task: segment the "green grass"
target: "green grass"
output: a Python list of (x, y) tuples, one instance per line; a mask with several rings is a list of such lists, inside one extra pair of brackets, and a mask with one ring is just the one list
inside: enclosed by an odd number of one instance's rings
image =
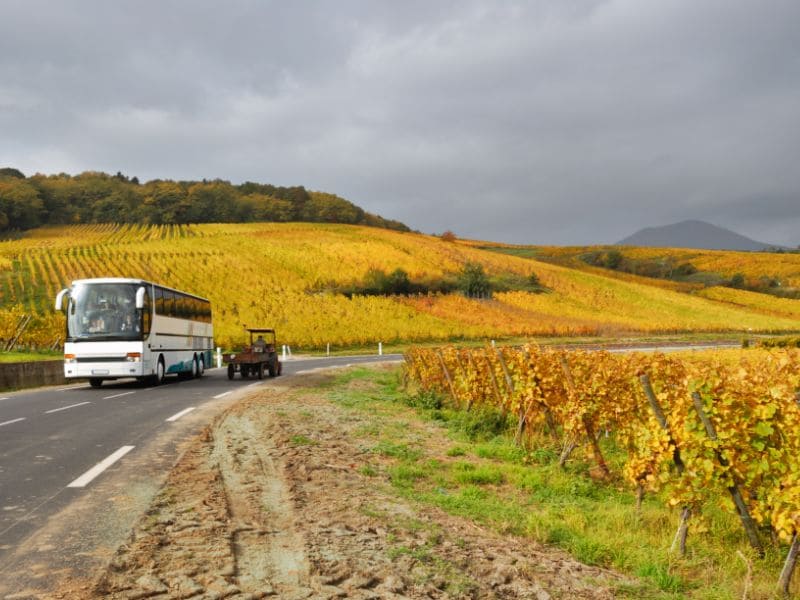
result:
[[(513, 444), (509, 424), (494, 412), (467, 413), (448, 410), (443, 399), (404, 393), (397, 371), (360, 368), (339, 375), (327, 395), (340, 405), (370, 415), (372, 439), (369, 448), (384, 463), (382, 468), (369, 467), (370, 476), (382, 474), (390, 489), (411, 502), (434, 506), (505, 533), (522, 536), (563, 549), (584, 563), (615, 569), (638, 579), (638, 583), (618, 587), (619, 597), (660, 599), (677, 598), (716, 600), (741, 597), (747, 568), (735, 553), (740, 550), (753, 561), (753, 585), (749, 600), (772, 598), (786, 549), (769, 548), (763, 561), (753, 557), (735, 515), (709, 505), (693, 518), (690, 529), (688, 557), (680, 558), (668, 553), (678, 521), (678, 510), (669, 510), (663, 498), (648, 496), (637, 512), (633, 492), (621, 480), (603, 484), (588, 477), (589, 459), (577, 453), (564, 470), (557, 465), (559, 450), (547, 439), (539, 447), (525, 451)], [(608, 462), (617, 473), (624, 456), (611, 439), (601, 439)], [(357, 379), (362, 384), (352, 389), (345, 388)], [(793, 598), (798, 598), (799, 583), (795, 582)], [(420, 434), (427, 431), (428, 443)]]
[(39, 352), (0, 352), (0, 363), (32, 362), (35, 361), (54, 360), (63, 359), (63, 353), (59, 352), (52, 352), (43, 351)]
[(295, 446), (307, 446), (316, 445), (317, 443), (316, 441), (304, 435), (295, 435), (290, 438), (290, 442)]

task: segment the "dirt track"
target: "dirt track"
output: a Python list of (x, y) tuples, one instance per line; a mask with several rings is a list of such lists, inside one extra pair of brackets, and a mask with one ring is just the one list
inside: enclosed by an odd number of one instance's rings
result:
[[(416, 506), (397, 498), (380, 479), (360, 474), (368, 453), (355, 431), (371, 424), (368, 415), (343, 409), (312, 388), (274, 387), (262, 390), (225, 412), (185, 453), (126, 544), (121, 547), (105, 573), (93, 585), (89, 598), (135, 599), (140, 598), (516, 598), (613, 598), (606, 585), (620, 582), (620, 577), (602, 569), (583, 565), (559, 551), (543, 548), (528, 540), (506, 537), (434, 509)], [(67, 585), (56, 597), (75, 598)], [(82, 589), (79, 597), (87, 597), (88, 590)]]

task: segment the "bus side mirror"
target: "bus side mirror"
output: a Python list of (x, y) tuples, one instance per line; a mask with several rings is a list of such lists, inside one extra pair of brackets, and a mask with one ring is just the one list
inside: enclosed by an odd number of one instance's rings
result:
[(63, 300), (65, 296), (69, 294), (69, 289), (63, 289), (57, 294), (55, 302), (55, 310), (59, 311), (63, 311)]
[(139, 287), (137, 290), (135, 300), (135, 309), (143, 309), (145, 305), (145, 301), (146, 287)]

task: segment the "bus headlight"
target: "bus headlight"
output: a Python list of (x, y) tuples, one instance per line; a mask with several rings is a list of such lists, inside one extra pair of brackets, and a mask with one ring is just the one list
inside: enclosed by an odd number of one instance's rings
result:
[(126, 358), (127, 362), (141, 362), (141, 353), (135, 352), (131, 353), (127, 353)]
[(72, 364), (77, 362), (74, 354), (65, 354), (64, 356), (64, 360), (66, 364)]

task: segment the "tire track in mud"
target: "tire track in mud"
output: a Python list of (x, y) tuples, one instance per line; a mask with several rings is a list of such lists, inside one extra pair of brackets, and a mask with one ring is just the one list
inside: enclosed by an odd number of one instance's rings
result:
[(236, 564), (235, 576), (241, 592), (259, 592), (272, 590), (284, 597), (308, 591), (308, 566), (302, 538), (291, 525), (295, 522), (291, 499), (283, 483), (283, 479), (270, 455), (275, 449), (268, 440), (262, 440), (263, 428), (256, 427), (252, 420), (235, 412), (226, 416), (217, 428), (216, 441), (212, 455), (219, 463), (228, 493), (228, 505), (233, 526), (232, 543)]
[(313, 592), (308, 586), (308, 568), (303, 539), (294, 528), (293, 503), (280, 472), (270, 455), (275, 448), (263, 438), (263, 432), (243, 411), (232, 409), (225, 413), (214, 427), (206, 430), (199, 441), (179, 461), (150, 508), (136, 527), (128, 543), (122, 546), (94, 589), (93, 598), (136, 600), (140, 598), (217, 598), (248, 599), (275, 596), (288, 599), (309, 597)]

